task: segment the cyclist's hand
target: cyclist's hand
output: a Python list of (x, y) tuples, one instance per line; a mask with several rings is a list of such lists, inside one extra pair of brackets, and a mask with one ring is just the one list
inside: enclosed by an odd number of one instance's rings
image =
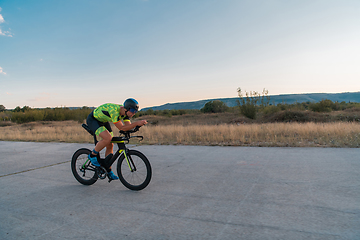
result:
[(137, 122), (137, 126), (142, 126), (148, 123), (146, 120), (142, 120)]

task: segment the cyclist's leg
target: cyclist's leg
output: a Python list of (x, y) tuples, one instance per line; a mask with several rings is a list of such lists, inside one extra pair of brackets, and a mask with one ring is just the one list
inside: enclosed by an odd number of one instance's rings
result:
[[(96, 132), (97, 135), (101, 137), (101, 140), (97, 142), (96, 146), (95, 147), (91, 152), (89, 155), (89, 158), (93, 165), (99, 167), (102, 165), (102, 166), (106, 165), (104, 164), (104, 160), (100, 158), (100, 154), (99, 154), (102, 149), (108, 146), (109, 142), (111, 145), (111, 139), (112, 137), (110, 133), (106, 130), (105, 130), (101, 132), (100, 133)], [(100, 127), (97, 131), (102, 129), (104, 127)]]
[[(92, 111), (88, 116), (86, 120), (88, 127), (96, 134), (99, 128), (100, 130), (104, 124), (98, 121), (98, 120), (94, 118), (93, 113)], [(90, 153), (88, 157), (90, 161), (91, 161), (94, 166), (100, 166), (99, 162), (98, 161), (100, 155), (99, 154), (99, 149), (97, 152), (94, 147), (94, 150), (90, 152)]]
[[(112, 157), (113, 149), (113, 143), (111, 143), (111, 140), (113, 136), (112, 130), (110, 125), (108, 122), (104, 123), (99, 121), (93, 117), (93, 113), (92, 113), (88, 116), (87, 120), (87, 124), (92, 131), (98, 136), (102, 138), (101, 139), (96, 145), (94, 149), (89, 156), (89, 158), (95, 166), (101, 166), (99, 165), (105, 166), (107, 172), (115, 176), (111, 178), (113, 179), (117, 179), (117, 177), (113, 174), (111, 170), (111, 166), (108, 166), (107, 162), (101, 159), (100, 160), (99, 152), (105, 148), (106, 146), (106, 151), (105, 156), (110, 158)], [(98, 156), (97, 160), (94, 160), (95, 156)]]
[(108, 130), (104, 130), (106, 131), (102, 131), (99, 135), (102, 139), (96, 144), (95, 149), (96, 152), (99, 152), (106, 147), (111, 147), (109, 146), (113, 144), (111, 142), (112, 136)]
[(94, 118), (93, 113), (90, 113), (87, 119), (87, 124), (89, 127), (96, 135), (101, 137), (101, 139), (96, 145), (94, 150), (97, 151), (95, 152), (93, 150), (92, 155), (98, 155), (95, 153), (98, 152), (99, 152), (104, 148), (111, 143), (112, 133), (112, 131), (109, 123), (107, 122), (101, 122)]
[[(110, 142), (105, 146), (106, 148), (105, 156), (106, 158), (109, 154), (113, 154), (113, 143), (111, 143), (111, 139), (110, 137)], [(104, 124), (104, 126), (108, 131), (111, 135), (111, 137), (113, 137), (113, 133), (110, 125), (108, 122)]]
[(106, 147), (106, 157), (104, 162), (103, 163), (105, 168), (108, 173), (108, 176), (110, 180), (115, 180), (120, 179), (112, 172), (110, 162), (109, 164), (110, 159), (113, 155), (113, 143), (111, 143), (112, 135), (108, 130), (102, 132), (98, 135), (103, 139), (96, 145), (95, 150), (97, 150), (96, 148), (100, 143), (100, 147), (105, 146), (102, 148)]
[[(111, 165), (109, 162), (113, 155), (113, 143), (111, 143), (112, 136), (113, 136), (112, 132), (106, 131), (105, 131), (101, 133), (105, 133), (102, 135), (100, 133), (100, 137), (106, 137), (106, 138), (108, 141), (109, 142), (105, 142), (106, 151), (105, 156), (106, 156), (104, 164), (107, 172), (108, 172), (109, 176), (112, 180), (115, 180), (119, 178), (112, 172), (111, 167), (112, 163)], [(106, 132), (106, 136), (105, 135)]]
[[(111, 143), (111, 138), (112, 140), (113, 135), (111, 127), (109, 123), (104, 124), (104, 126), (107, 130), (102, 132), (99, 136), (106, 140), (105, 144), (106, 150), (105, 156), (106, 156), (104, 164), (107, 172), (108, 172), (108, 176), (110, 180), (115, 180), (120, 179), (112, 172), (111, 167), (112, 163), (111, 165), (109, 162), (113, 155), (113, 143)], [(104, 135), (101, 135), (102, 134)]]

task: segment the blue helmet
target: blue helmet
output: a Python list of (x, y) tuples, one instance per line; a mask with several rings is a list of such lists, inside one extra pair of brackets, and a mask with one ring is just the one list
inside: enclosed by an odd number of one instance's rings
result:
[(134, 99), (132, 98), (130, 98), (126, 100), (125, 101), (123, 105), (126, 110), (135, 113), (139, 110), (139, 106), (138, 102)]

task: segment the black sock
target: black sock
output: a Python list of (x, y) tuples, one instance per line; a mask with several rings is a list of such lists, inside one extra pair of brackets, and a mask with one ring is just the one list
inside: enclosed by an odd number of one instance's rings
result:
[(110, 161), (110, 160), (113, 156), (113, 155), (111, 152), (110, 154), (106, 156), (105, 161)]

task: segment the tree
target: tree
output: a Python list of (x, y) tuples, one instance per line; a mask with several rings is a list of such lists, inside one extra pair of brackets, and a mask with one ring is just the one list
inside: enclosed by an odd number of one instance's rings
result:
[(6, 110), (5, 106), (1, 105), (0, 106), (0, 112), (2, 112)]
[(228, 106), (223, 102), (219, 100), (213, 100), (215, 101), (210, 101), (205, 104), (205, 106), (200, 110), (204, 113), (217, 113), (226, 112), (228, 110)]
[(326, 99), (324, 99), (317, 103), (314, 103), (310, 104), (309, 109), (315, 112), (331, 112), (331, 111), (336, 109), (336, 104), (332, 102), (333, 101)]
[(30, 110), (32, 109), (28, 106), (24, 106), (21, 110), (23, 112), (25, 112)]

